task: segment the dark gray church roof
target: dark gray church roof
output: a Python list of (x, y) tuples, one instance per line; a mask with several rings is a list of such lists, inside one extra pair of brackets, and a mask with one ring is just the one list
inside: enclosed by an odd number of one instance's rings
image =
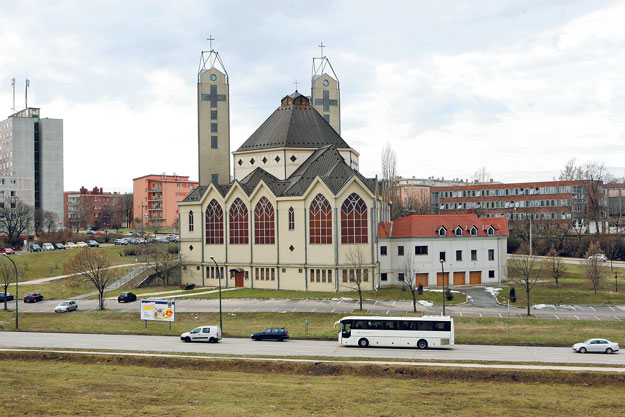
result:
[(270, 116), (239, 148), (236, 152), (288, 147), (295, 148), (317, 148), (332, 144), (339, 149), (346, 149), (351, 148), (321, 115), (311, 106), (307, 97), (295, 92), (296, 93), (283, 97), (281, 106), (273, 112)]
[[(352, 177), (357, 177), (371, 192), (375, 194), (376, 182), (375, 178), (365, 178), (356, 170), (350, 167), (333, 145), (327, 145), (314, 151), (287, 180), (281, 180), (259, 167), (238, 182), (247, 195), (251, 195), (262, 179), (276, 197), (289, 196), (302, 196), (314, 180), (319, 177), (335, 195)], [(199, 201), (201, 197), (207, 190), (208, 186), (199, 186), (184, 199), (185, 202), (194, 201)], [(218, 185), (216, 188), (221, 195), (225, 196), (235, 182), (227, 185)]]

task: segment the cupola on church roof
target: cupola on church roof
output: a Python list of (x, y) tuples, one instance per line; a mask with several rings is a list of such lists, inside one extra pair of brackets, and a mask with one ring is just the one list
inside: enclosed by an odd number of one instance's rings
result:
[(269, 117), (238, 149), (235, 153), (247, 151), (277, 148), (320, 148), (331, 144), (338, 149), (350, 149), (350, 147), (332, 127), (319, 112), (310, 105), (310, 99), (296, 91), (294, 93), (281, 98), (281, 106), (274, 111)]

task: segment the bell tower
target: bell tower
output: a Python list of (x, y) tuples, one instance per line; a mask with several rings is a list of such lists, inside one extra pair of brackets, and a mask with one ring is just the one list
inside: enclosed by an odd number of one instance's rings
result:
[(319, 46), (322, 56), (313, 58), (311, 88), (311, 104), (329, 123), (340, 136), (341, 133), (340, 106), (340, 94), (339, 81), (330, 62), (323, 52), (325, 45), (321, 42)]
[(230, 130), (229, 107), (229, 77), (218, 52), (212, 48), (213, 37), (209, 35), (210, 51), (202, 51), (198, 72), (197, 97), (198, 121), (198, 147), (199, 185), (207, 185), (211, 183), (220, 184), (228, 184), (230, 180)]

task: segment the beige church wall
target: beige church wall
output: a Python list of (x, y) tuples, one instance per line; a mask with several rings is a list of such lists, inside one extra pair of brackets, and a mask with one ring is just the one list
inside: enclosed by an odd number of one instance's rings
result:
[[(302, 164), (314, 153), (314, 149), (296, 149), (290, 148), (286, 150), (286, 174), (287, 178)], [(290, 160), (293, 156), (297, 157), (295, 161)]]
[[(287, 267), (283, 273), (280, 269), (280, 290), (298, 290), (302, 291), (305, 290), (305, 277), (304, 268), (292, 268)], [(303, 271), (299, 272), (300, 269)]]
[[(279, 255), (281, 264), (303, 264), (305, 261), (305, 251), (306, 247), (305, 240), (305, 217), (306, 213), (303, 200), (280, 200), (278, 203), (278, 225), (277, 229), (279, 232)], [(288, 230), (288, 209), (293, 206), (295, 217), (295, 226), (294, 230)], [(291, 245), (295, 248), (292, 252), (289, 248)]]
[(201, 266), (199, 271), (195, 265), (186, 265), (186, 269), (181, 269), (181, 283), (191, 283), (197, 286), (201, 286), (202, 282), (201, 271)]
[(358, 170), (359, 168), (359, 158), (356, 152), (350, 149), (342, 149), (338, 151), (340, 154), (347, 163), (354, 169)]
[[(339, 244), (338, 250), (339, 254), (339, 265), (352, 265), (352, 262), (357, 262), (358, 252), (362, 253), (362, 261), (363, 265), (372, 264), (371, 249), (371, 244)], [(351, 253), (354, 259), (350, 261), (350, 253)]]

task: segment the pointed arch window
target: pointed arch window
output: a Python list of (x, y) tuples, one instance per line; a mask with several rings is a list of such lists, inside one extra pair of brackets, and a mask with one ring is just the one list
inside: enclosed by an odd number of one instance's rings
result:
[(438, 231), (438, 234), (441, 236), (445, 236), (446, 234), (446, 228), (443, 226), (441, 226)]
[(487, 230), (487, 234), (491, 236), (495, 234), (495, 231), (493, 226), (491, 226), (493, 225), (489, 226)]
[(341, 207), (341, 243), (346, 244), (368, 243), (367, 211), (367, 206), (363, 199), (356, 193), (352, 193), (346, 198)]
[(290, 230), (294, 230), (295, 228), (295, 215), (293, 207), (290, 207), (288, 211), (288, 229)]
[(332, 209), (327, 199), (322, 194), (318, 194), (311, 203), (309, 216), (310, 226), (310, 244), (332, 244)]
[(248, 209), (240, 198), (237, 198), (231, 206), (229, 212), (229, 216), (230, 244), (249, 244), (248, 225)]
[(454, 231), (456, 236), (462, 236), (463, 232), (463, 230), (461, 226), (457, 226)]
[(274, 216), (274, 209), (272, 204), (266, 197), (262, 197), (256, 205), (254, 215), (254, 228), (255, 244), (275, 244)]
[(472, 236), (477, 236), (478, 234), (478, 230), (476, 226), (472, 226), (470, 230), (471, 237)]
[(208, 205), (206, 212), (206, 216), (205, 220), (206, 224), (206, 237), (205, 235), (206, 244), (224, 244), (224, 217), (222, 208), (214, 198)]
[(188, 231), (191, 232), (194, 230), (194, 222), (193, 211), (191, 210), (188, 215)]

